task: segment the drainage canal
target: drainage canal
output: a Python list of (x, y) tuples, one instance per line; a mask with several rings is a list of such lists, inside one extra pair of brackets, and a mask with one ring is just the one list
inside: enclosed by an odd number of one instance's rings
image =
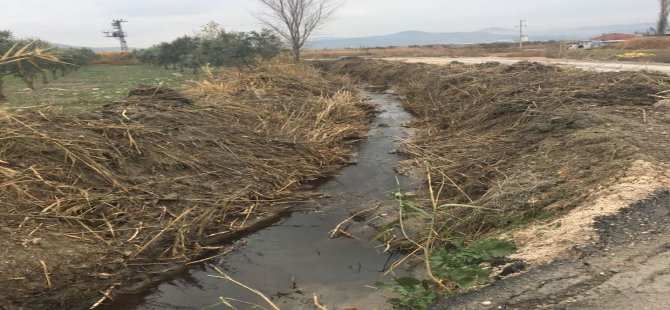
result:
[[(242, 240), (244, 244), (212, 264), (233, 278), (266, 294), (282, 309), (314, 309), (313, 294), (317, 294), (319, 301), (330, 309), (386, 309), (385, 296), (371, 286), (377, 281), (388, 280), (391, 276), (384, 276), (384, 271), (396, 258), (384, 252), (380, 245), (370, 241), (376, 231), (362, 226), (353, 228), (356, 232), (356, 238), (329, 238), (330, 231), (353, 213), (369, 208), (383, 201), (388, 202), (393, 192), (400, 186), (414, 186), (419, 181), (395, 174), (393, 167), (401, 159), (390, 151), (397, 148), (400, 139), (407, 136), (407, 129), (401, 126), (414, 118), (402, 108), (395, 96), (389, 93), (364, 93), (381, 111), (373, 121), (368, 137), (358, 145), (355, 156), (357, 164), (345, 168), (335, 177), (319, 188), (329, 197), (300, 206), (299, 210), (275, 224)], [(252, 309), (248, 302), (270, 309), (257, 295), (226, 280), (211, 276), (218, 273), (208, 265), (203, 265), (138, 296), (127, 296), (104, 309), (201, 309), (219, 303), (219, 296), (234, 299), (240, 302), (230, 302), (239, 309)], [(220, 304), (213, 309), (228, 308)]]

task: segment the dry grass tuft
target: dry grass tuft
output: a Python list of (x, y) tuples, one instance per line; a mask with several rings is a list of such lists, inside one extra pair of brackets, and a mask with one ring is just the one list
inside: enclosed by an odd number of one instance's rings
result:
[(614, 44), (605, 48), (612, 49), (635, 50), (663, 49), (670, 49), (670, 39), (669, 35), (664, 37), (640, 37), (636, 38), (620, 43)]
[(538, 57), (544, 54), (545, 43), (532, 42), (526, 45), (525, 49), (520, 51), (517, 44), (511, 43), (466, 44), (462, 45), (455, 44), (451, 45), (422, 45), (402, 47), (386, 47), (362, 48), (310, 50), (303, 51), (304, 58), (319, 59), (327, 59), (349, 57), (383, 58), (392, 57), (473, 57), (494, 56), (517, 57)]

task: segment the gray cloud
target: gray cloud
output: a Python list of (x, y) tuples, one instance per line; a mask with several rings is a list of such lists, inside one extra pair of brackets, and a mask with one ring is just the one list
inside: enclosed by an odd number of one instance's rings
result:
[[(527, 19), (530, 27), (537, 30), (545, 30), (599, 25), (653, 22), (657, 14), (657, 0), (493, 0), (420, 0), (410, 1), (388, 0), (348, 0), (329, 25), (320, 31), (319, 35), (334, 37), (347, 37), (386, 34), (406, 30), (443, 31), (472, 31), (493, 26), (512, 28), (519, 18)], [(0, 29), (10, 29), (18, 36), (37, 36), (53, 42), (97, 47), (104, 46), (115, 46), (115, 42), (102, 36), (101, 31), (108, 29), (111, 19), (122, 18), (130, 21), (126, 26), (131, 47), (144, 47), (185, 34), (192, 33), (212, 19), (230, 30), (246, 31), (261, 28), (251, 14), (259, 10), (254, 0), (120, 0), (112, 1), (84, 0), (0, 0)]]
[(236, 5), (235, 1), (207, 0), (194, 1), (174, 0), (142, 0), (127, 6), (117, 5), (110, 5), (105, 8), (105, 15), (136, 17), (145, 17), (156, 16), (160, 17), (181, 16), (187, 16), (203, 14), (211, 12), (223, 12), (229, 8)]

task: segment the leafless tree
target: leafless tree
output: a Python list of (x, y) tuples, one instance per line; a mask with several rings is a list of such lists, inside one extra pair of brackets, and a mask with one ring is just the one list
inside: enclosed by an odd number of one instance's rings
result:
[(661, 6), (659, 19), (657, 25), (657, 35), (665, 35), (668, 29), (669, 24), (668, 23), (668, 16), (670, 13), (670, 0), (659, 0), (660, 6)]
[(324, 25), (342, 3), (338, 0), (256, 0), (263, 6), (266, 11), (257, 16), (262, 23), (274, 30), (290, 44), (293, 52), (295, 61), (299, 63), (301, 50), (309, 38), (315, 30)]

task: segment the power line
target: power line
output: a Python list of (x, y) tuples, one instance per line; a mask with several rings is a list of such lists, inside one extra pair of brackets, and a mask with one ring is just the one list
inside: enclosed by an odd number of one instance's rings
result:
[(123, 31), (122, 24), (123, 23), (128, 21), (122, 20), (124, 19), (120, 19), (118, 20), (113, 20), (111, 24), (114, 30), (115, 31), (106, 31), (102, 32), (105, 33), (106, 37), (109, 37), (118, 38), (120, 42), (121, 47), (121, 51), (126, 52), (129, 50), (128, 47), (127, 42), (125, 38), (127, 37), (127, 33)]
[(523, 42), (527, 41), (528, 40), (528, 36), (526, 35), (524, 35), (524, 28), (527, 28), (527, 21), (525, 20), (520, 20), (519, 25), (517, 26), (515, 26), (519, 28), (519, 48), (522, 49), (523, 49)]

